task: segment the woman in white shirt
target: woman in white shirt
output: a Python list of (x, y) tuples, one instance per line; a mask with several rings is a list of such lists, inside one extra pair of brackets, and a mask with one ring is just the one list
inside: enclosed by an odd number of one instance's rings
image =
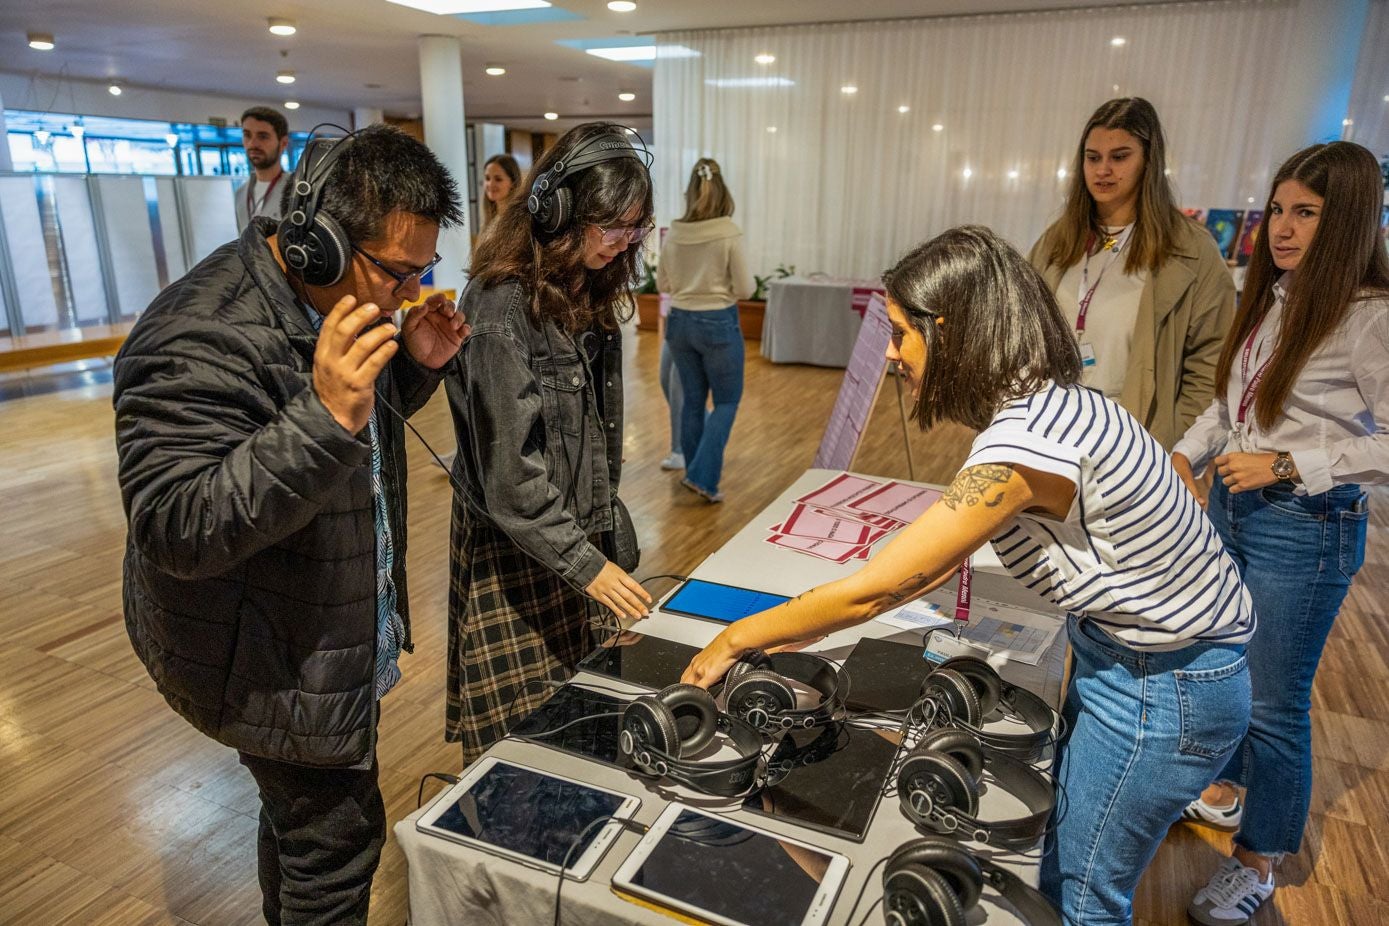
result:
[(1123, 98), (1107, 101), (1092, 114), (1079, 137), (1064, 214), (1035, 243), (1029, 259), (1043, 275), (1079, 342), (1084, 366), (1084, 384), (1102, 392), (1131, 413), (1168, 449), (1213, 398), (1215, 364), (1234, 311), (1234, 286), (1224, 260), (1209, 232), (1179, 213), (1166, 171), (1164, 134), (1154, 107), (1142, 98)]
[(682, 681), (708, 688), (744, 653), (811, 639), (867, 620), (948, 582), (973, 551), (990, 540), (1008, 572), (1065, 612), (1075, 663), (1063, 711), (1069, 733), (1058, 748), (1055, 772), (1070, 799), (1046, 840), (1041, 886), (1071, 924), (1130, 924), (1133, 890), (1169, 827), (1224, 763), (1247, 727), (1250, 693), (1243, 646), (1255, 627), (1253, 611), (1234, 564), (1153, 437), (1118, 404), (1080, 385), (1081, 361), (1073, 334), (1041, 277), (1017, 252), (987, 229), (967, 226), (949, 231), (911, 252), (884, 276), (893, 337), (886, 356), (899, 364), (916, 395), (915, 417), (924, 428), (943, 418), (980, 429), (965, 465), (944, 496), (852, 576), (821, 586), (780, 607), (734, 622), (693, 660)]
[[(1302, 149), (1278, 169), (1242, 293), (1240, 313), (1223, 349), (1217, 372), (1217, 398), (1173, 449), (1173, 465), (1194, 494), (1201, 495), (1193, 476), (1212, 462), (1217, 470), (1206, 510), (1241, 569), (1258, 611), (1260, 626), (1249, 648), (1254, 705), (1248, 734), (1218, 782), (1185, 813), (1192, 820), (1238, 829), (1233, 853), (1191, 903), (1190, 912), (1200, 923), (1243, 924), (1274, 890), (1273, 868), (1282, 855), (1299, 851), (1312, 789), (1310, 702), (1313, 679), (1327, 636), (1364, 556), (1368, 512), (1361, 484), (1389, 482), (1389, 262), (1378, 229), (1383, 193), (1379, 166), (1370, 151), (1347, 141)], [(1234, 783), (1246, 788), (1242, 805)]]
[[(671, 295), (671, 310), (666, 322), (666, 336), (679, 378), (682, 396), (680, 443), (685, 470), (683, 485), (712, 503), (724, 499), (719, 489), (725, 451), (743, 389), (744, 347), (736, 302), (751, 296), (756, 285), (743, 257), (741, 229), (731, 220), (735, 202), (724, 181), (721, 169), (715, 160), (703, 157), (694, 165), (686, 192), (686, 213), (673, 223), (661, 249), (658, 270), (658, 289)], [(705, 414), (711, 395), (714, 408)]]

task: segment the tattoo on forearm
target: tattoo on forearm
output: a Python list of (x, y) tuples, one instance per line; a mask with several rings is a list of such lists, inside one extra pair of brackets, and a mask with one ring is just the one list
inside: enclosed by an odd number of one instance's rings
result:
[(996, 507), (1002, 502), (1004, 494), (1003, 488), (1012, 476), (1013, 466), (1006, 464), (982, 464), (961, 471), (950, 486), (941, 501), (954, 511), (961, 505), (972, 507), (981, 503), (988, 507)]
[(888, 592), (888, 596), (894, 604), (900, 604), (921, 591), (930, 581), (930, 577), (923, 573), (918, 573), (903, 581), (894, 591)]

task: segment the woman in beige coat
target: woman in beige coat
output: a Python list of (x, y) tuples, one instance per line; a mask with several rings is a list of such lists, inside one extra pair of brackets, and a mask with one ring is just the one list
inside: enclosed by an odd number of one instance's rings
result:
[(1090, 117), (1080, 137), (1065, 212), (1036, 242), (1029, 258), (1048, 283), (1080, 343), (1086, 385), (1102, 392), (1132, 413), (1168, 450), (1213, 399), (1216, 362), (1233, 316), (1235, 291), (1231, 275), (1211, 235), (1178, 211), (1165, 167), (1165, 141), (1156, 110), (1141, 97), (1108, 100)]

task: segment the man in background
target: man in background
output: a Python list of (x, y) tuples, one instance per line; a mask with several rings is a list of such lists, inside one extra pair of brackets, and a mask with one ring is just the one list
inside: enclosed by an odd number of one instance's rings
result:
[(289, 131), (286, 117), (274, 108), (257, 106), (246, 110), (241, 116), (242, 144), (252, 169), (251, 176), (234, 191), (238, 230), (244, 230), (252, 218), (262, 216), (279, 220), (281, 216), (281, 198), (284, 173), (281, 162), (289, 141)]

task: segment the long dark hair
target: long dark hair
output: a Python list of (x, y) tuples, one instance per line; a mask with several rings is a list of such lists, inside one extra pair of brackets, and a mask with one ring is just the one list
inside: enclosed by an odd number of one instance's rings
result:
[[(531, 168), (515, 207), (504, 210), (486, 235), (480, 237), (472, 261), (471, 278), (488, 286), (519, 279), (530, 295), (533, 316), (538, 322), (547, 318), (572, 335), (598, 324), (609, 329), (630, 318), (636, 309), (631, 289), (639, 278), (640, 247), (630, 246), (602, 270), (588, 270), (583, 263), (585, 229), (591, 224), (606, 227), (650, 225), (654, 211), (650, 177), (644, 162), (636, 158), (622, 158), (600, 162), (563, 181), (573, 198), (573, 215), (564, 229), (550, 236), (538, 229), (521, 201), (541, 174), (593, 138), (605, 135), (626, 136), (626, 129), (610, 122), (582, 123), (564, 134)], [(634, 207), (640, 211), (634, 222), (623, 219)]]
[(882, 276), (889, 297), (899, 305), (926, 340), (926, 366), (914, 416), (923, 429), (942, 419), (983, 430), (1006, 401), (1039, 391), (1049, 380), (1065, 386), (1079, 382), (1082, 368), (1077, 342), (1041, 275), (1010, 245), (985, 226), (962, 226), (949, 230), (912, 250)]
[[(512, 188), (506, 199), (513, 202), (520, 192), (521, 176), (520, 168), (515, 158), (508, 154), (496, 154), (489, 158), (484, 164), (483, 170), (485, 175), (486, 168), (495, 164), (508, 176), (512, 184)], [(483, 195), (483, 206), (484, 222), (489, 225), (496, 217), (500, 210), (497, 203)]]
[(1048, 259), (1052, 265), (1067, 268), (1081, 261), (1089, 242), (1102, 236), (1094, 199), (1087, 187), (1084, 174), (1086, 141), (1094, 128), (1127, 131), (1141, 143), (1144, 160), (1144, 172), (1140, 181), (1135, 224), (1131, 240), (1125, 248), (1125, 273), (1132, 274), (1140, 270), (1156, 273), (1173, 251), (1175, 239), (1185, 218), (1177, 208), (1174, 194), (1166, 170), (1164, 133), (1155, 108), (1145, 98), (1114, 98), (1101, 105), (1087, 121), (1078, 141), (1071, 176), (1071, 181), (1064, 213), (1054, 226), (1056, 233)]
[(1321, 215), (1312, 240), (1297, 268), (1288, 291), (1273, 354), (1255, 400), (1256, 419), (1261, 428), (1270, 429), (1282, 413), (1287, 398), (1306, 361), (1341, 324), (1354, 300), (1389, 293), (1389, 259), (1379, 232), (1383, 191), (1381, 170), (1373, 154), (1359, 144), (1341, 141), (1304, 148), (1286, 161), (1274, 176), (1250, 261), (1236, 319), (1224, 345), (1217, 369), (1217, 389), (1222, 395), (1227, 390), (1235, 356), (1275, 302), (1274, 285), (1284, 272), (1275, 265), (1268, 238), (1273, 199), (1280, 185), (1289, 180), (1300, 182), (1324, 200)]

